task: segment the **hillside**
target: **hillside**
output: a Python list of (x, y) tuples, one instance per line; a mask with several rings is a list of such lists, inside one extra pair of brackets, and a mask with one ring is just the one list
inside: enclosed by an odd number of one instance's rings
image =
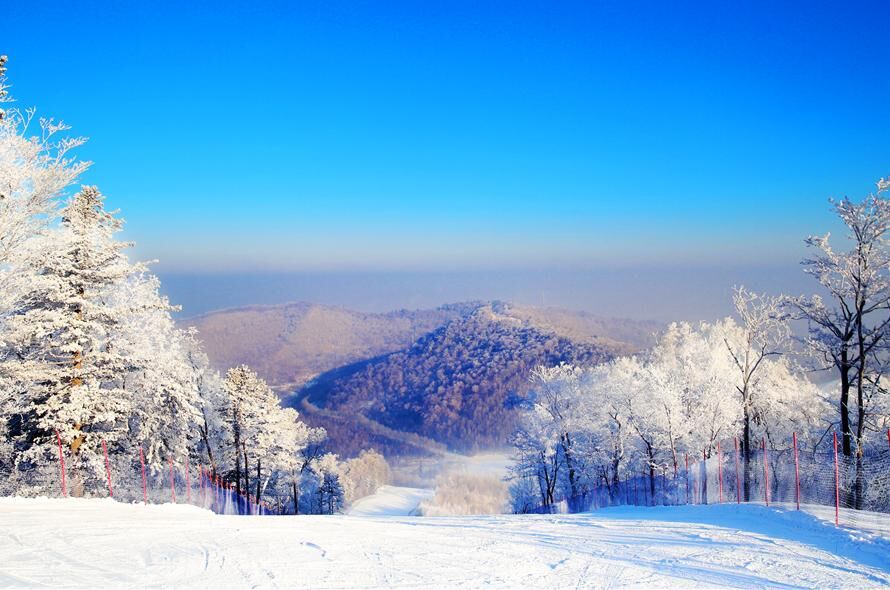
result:
[(277, 389), (294, 389), (321, 373), (343, 365), (395, 351), (411, 345), (417, 338), (474, 309), (472, 304), (444, 306), (436, 309), (411, 311), (403, 310), (380, 314), (357, 312), (340, 308), (306, 303), (295, 303), (277, 306), (253, 306), (219, 311), (181, 321), (183, 325), (196, 327), (214, 366), (221, 370), (240, 364), (248, 364)]
[(582, 340), (573, 340), (543, 326), (539, 318), (533, 323), (521, 317), (508, 306), (496, 303), (479, 307), (473, 314), (455, 319), (419, 339), (406, 349), (332, 371), (307, 385), (298, 395), (308, 419), (317, 420), (329, 430), (335, 448), (342, 452), (354, 452), (369, 440), (379, 439), (380, 433), (368, 428), (367, 421), (395, 431), (411, 433), (459, 451), (471, 451), (505, 445), (514, 426), (513, 411), (516, 402), (528, 392), (528, 374), (536, 366), (568, 362), (586, 365), (598, 364), (635, 348), (631, 345), (592, 335)]
[(440, 454), (448, 449), (461, 451), (503, 446), (513, 427), (513, 404), (527, 392), (529, 371), (536, 366), (569, 362), (592, 365), (647, 347), (660, 326), (653, 322), (606, 319), (582, 312), (490, 302), (469, 302), (432, 309), (374, 314), (300, 302), (281, 306), (257, 306), (220, 311), (181, 322), (198, 328), (212, 362), (221, 370), (246, 362), (282, 393), (294, 392), (287, 402), (298, 408), (308, 422), (327, 428), (332, 448), (345, 456), (371, 446), (389, 454)]

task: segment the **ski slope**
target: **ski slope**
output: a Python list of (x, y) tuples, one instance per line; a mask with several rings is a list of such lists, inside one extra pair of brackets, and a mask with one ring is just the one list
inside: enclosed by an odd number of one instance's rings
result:
[(419, 507), (422, 502), (433, 497), (435, 491), (427, 489), (391, 486), (387, 485), (382, 487), (374, 494), (358, 500), (350, 508), (348, 512), (349, 516), (406, 516), (419, 515)]
[(124, 505), (108, 500), (0, 499), (0, 586), (100, 587), (309, 588), (417, 588), (738, 587), (784, 586), (865, 588), (890, 584), (890, 540), (879, 536), (837, 529), (808, 514), (732, 505), (665, 508), (615, 508), (589, 514), (561, 516), (418, 517), (368, 516), (239, 517), (217, 516), (193, 507), (178, 505)]

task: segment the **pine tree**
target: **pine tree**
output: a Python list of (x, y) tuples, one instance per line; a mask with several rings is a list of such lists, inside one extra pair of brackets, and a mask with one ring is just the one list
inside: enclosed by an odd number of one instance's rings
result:
[(37, 489), (48, 483), (40, 476), (47, 465), (54, 465), (56, 430), (71, 456), (72, 493), (79, 494), (101, 483), (104, 469), (101, 446), (102, 437), (114, 444), (125, 434), (125, 421), (120, 418), (129, 414), (132, 408), (118, 378), (129, 368), (128, 360), (118, 352), (112, 337), (120, 327), (121, 317), (106, 303), (111, 290), (126, 279), (132, 270), (123, 251), (130, 245), (115, 239), (122, 226), (121, 221), (105, 209), (103, 197), (96, 187), (84, 186), (61, 210), (61, 222), (58, 228), (38, 240), (33, 240), (23, 261), (26, 272), (17, 297), (5, 318), (4, 332), (8, 353), (3, 361), (5, 375), (15, 384), (14, 401), (16, 412), (11, 418), (10, 433), (22, 451), (18, 458), (18, 468)]

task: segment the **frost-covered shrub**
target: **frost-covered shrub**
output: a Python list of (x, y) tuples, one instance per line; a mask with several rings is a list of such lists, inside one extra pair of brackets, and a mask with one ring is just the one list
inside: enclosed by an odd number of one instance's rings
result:
[(518, 477), (514, 479), (509, 488), (510, 504), (511, 511), (516, 514), (526, 514), (534, 511), (539, 507), (540, 501), (534, 479), (527, 477)]
[(478, 474), (462, 472), (449, 472), (437, 478), (435, 494), (431, 500), (421, 503), (420, 510), (424, 516), (499, 514), (507, 512), (509, 496), (507, 486), (498, 476), (490, 474)]
[(344, 500), (347, 505), (363, 497), (373, 494), (382, 486), (390, 483), (391, 477), (390, 468), (384, 456), (375, 450), (371, 449), (360, 453), (358, 457), (343, 462), (339, 468), (339, 476), (344, 492)]

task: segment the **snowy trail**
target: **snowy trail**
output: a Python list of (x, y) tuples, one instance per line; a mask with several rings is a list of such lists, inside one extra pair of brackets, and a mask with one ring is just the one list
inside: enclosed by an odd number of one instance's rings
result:
[(372, 588), (494, 587), (498, 588), (657, 587), (872, 587), (890, 584), (890, 539), (836, 529), (809, 515), (769, 510), (756, 506), (731, 506), (613, 509), (583, 515), (415, 518), (411, 517), (219, 517), (193, 507), (124, 505), (105, 500), (39, 500), (1, 499), (0, 504), (0, 586), (104, 587), (113, 586), (189, 587)]
[(347, 513), (351, 516), (409, 516), (418, 514), (420, 503), (431, 498), (434, 494), (433, 490), (418, 488), (413, 488), (393, 486), (383, 486), (375, 494), (360, 499), (354, 503)]

